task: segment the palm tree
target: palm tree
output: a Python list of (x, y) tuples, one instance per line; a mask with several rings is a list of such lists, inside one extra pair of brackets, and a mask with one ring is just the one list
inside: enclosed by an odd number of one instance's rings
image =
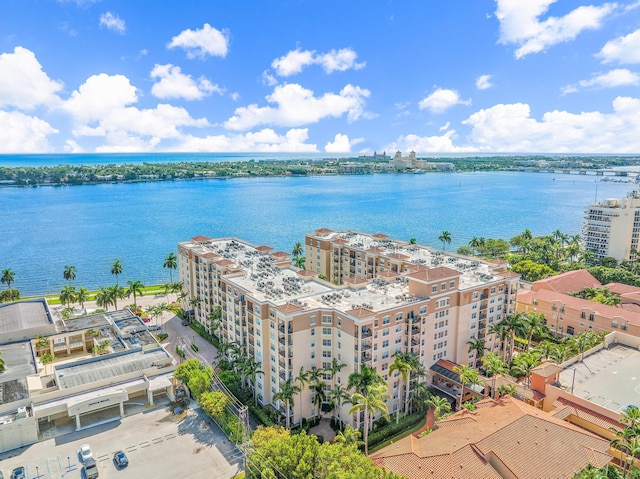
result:
[(163, 265), (163, 267), (169, 269), (170, 275), (170, 282), (173, 282), (172, 275), (172, 271), (178, 268), (178, 259), (176, 255), (172, 252), (171, 251), (165, 259)]
[(56, 358), (54, 354), (49, 353), (45, 353), (40, 356), (40, 361), (43, 366), (45, 371), (45, 375), (47, 375), (47, 365), (48, 365), (54, 362)]
[(0, 278), (0, 283), (5, 284), (7, 284), (7, 290), (9, 291), (9, 295), (10, 301), (13, 296), (12, 294), (11, 285), (15, 280), (15, 273), (9, 268), (2, 270), (2, 275)]
[[(401, 398), (403, 387), (408, 385), (408, 380), (409, 374), (412, 369), (411, 365), (403, 359), (400, 355), (396, 354), (394, 362), (390, 365), (389, 370), (390, 375), (397, 371), (399, 376), (401, 380), (398, 390), (398, 404), (396, 410), (396, 424), (399, 420)], [(404, 391), (405, 397), (409, 396), (408, 395), (408, 391)], [(406, 412), (406, 400), (405, 402), (405, 414)]]
[(222, 325), (222, 308), (219, 306), (215, 306), (212, 310), (207, 317), (209, 323), (209, 327), (212, 332), (220, 339), (220, 334), (216, 334), (217, 329)]
[(528, 351), (534, 334), (544, 334), (547, 330), (545, 322), (545, 318), (544, 314), (537, 314), (533, 312), (527, 312), (523, 317), (523, 331), (527, 336), (527, 343), (526, 350)]
[(458, 409), (460, 409), (462, 405), (463, 400), (465, 391), (465, 387), (467, 384), (471, 385), (478, 384), (480, 378), (478, 372), (467, 365), (462, 365), (460, 366), (454, 366), (453, 369), (454, 372), (459, 375), (461, 386), (461, 390), (460, 399), (458, 405)]
[(75, 280), (76, 276), (76, 267), (74, 266), (64, 266), (63, 278), (70, 283), (71, 281)]
[(302, 246), (300, 242), (296, 242), (293, 248), (292, 253), (293, 256), (296, 257), (302, 256), (303, 252), (304, 252)]
[(359, 446), (365, 443), (360, 440), (362, 433), (357, 429), (348, 425), (344, 431), (339, 431), (334, 438), (334, 442), (338, 443), (346, 445), (344, 446), (353, 445)]
[(308, 371), (309, 375), (308, 379), (308, 383), (313, 394), (312, 400), (314, 405), (318, 406), (318, 400), (316, 396), (319, 394), (321, 398), (320, 405), (325, 400), (326, 396), (324, 392), (324, 384), (325, 384), (322, 380), (324, 376), (324, 370), (313, 365)]
[(315, 417), (321, 416), (320, 415), (322, 405), (326, 399), (325, 387), (326, 385), (323, 380), (318, 380), (313, 382), (310, 387), (313, 394), (313, 402), (315, 407), (317, 407), (317, 413)]
[(95, 356), (99, 356), (106, 352), (110, 349), (111, 345), (109, 340), (103, 340), (93, 347), (93, 352)]
[(443, 413), (450, 412), (451, 408), (451, 404), (446, 398), (435, 395), (430, 395), (428, 399), (425, 402), (428, 408), (432, 408), (434, 411), (434, 421), (437, 423)]
[(133, 281), (129, 280), (128, 282), (128, 287), (126, 291), (127, 297), (133, 295), (134, 299), (134, 307), (137, 311), (137, 295), (144, 296), (144, 286), (140, 280)]
[(367, 386), (363, 394), (357, 392), (352, 395), (351, 402), (353, 405), (349, 412), (351, 415), (364, 410), (364, 437), (365, 455), (368, 455), (368, 436), (370, 420), (371, 416), (378, 412), (382, 413), (383, 416), (388, 418), (388, 411), (385, 399), (389, 398), (386, 384), (375, 383)]
[(59, 296), (60, 301), (64, 306), (65, 304), (68, 306), (75, 301), (76, 296), (76, 292), (75, 287), (66, 285), (63, 287)]
[(573, 348), (580, 354), (580, 362), (583, 362), (584, 352), (589, 349), (594, 341), (592, 339), (595, 335), (590, 331), (585, 331), (579, 335), (570, 339), (570, 343)]
[(522, 332), (524, 321), (524, 313), (515, 313), (507, 316), (503, 322), (504, 326), (509, 332), (510, 343), (509, 356), (509, 364), (513, 355), (515, 344), (515, 336)]
[(331, 375), (332, 384), (332, 388), (335, 388), (335, 378), (346, 365), (347, 364), (341, 363), (334, 357), (329, 368), (327, 370)]
[[(298, 390), (301, 395), (305, 386), (309, 384), (310, 372), (309, 370), (305, 370), (303, 366), (301, 366), (298, 376), (293, 380), (299, 384)], [(303, 415), (303, 405), (302, 398), (300, 398), (300, 422), (302, 425)]]
[(479, 238), (478, 238), (474, 236), (471, 240), (470, 239), (469, 246), (473, 249), (474, 255), (475, 255), (477, 251), (481, 246), (482, 245)]
[(503, 384), (497, 388), (497, 391), (499, 395), (499, 397), (505, 396), (506, 395), (515, 396), (517, 392), (517, 386), (514, 384)]
[(120, 261), (116, 260), (113, 264), (111, 270), (111, 274), (116, 276), (116, 287), (118, 284), (118, 277), (123, 271), (123, 267)]
[(514, 360), (514, 365), (513, 369), (517, 372), (525, 376), (527, 384), (527, 387), (530, 387), (530, 379), (532, 370), (541, 363), (540, 354), (535, 351), (523, 352), (518, 354)]
[(444, 230), (438, 238), (438, 240), (442, 242), (443, 246), (443, 251), (446, 250), (445, 245), (446, 244), (450, 244), (452, 240), (450, 232)]
[(293, 407), (294, 405), (294, 396), (300, 392), (300, 388), (294, 384), (290, 378), (281, 385), (279, 391), (273, 395), (273, 399), (277, 401), (283, 401), (285, 404), (286, 428), (289, 429), (290, 425), (290, 406)]
[(110, 293), (106, 287), (100, 287), (96, 293), (95, 296), (96, 305), (100, 308), (108, 309), (113, 303)]
[(488, 333), (491, 334), (495, 334), (500, 341), (500, 349), (503, 361), (505, 361), (506, 353), (507, 350), (506, 345), (506, 340), (509, 335), (509, 331), (507, 326), (503, 321), (498, 323), (494, 323), (489, 326)]
[(246, 379), (251, 381), (252, 385), (254, 403), (257, 407), (257, 385), (256, 383), (258, 374), (264, 374), (264, 371), (260, 370), (261, 363), (249, 357), (245, 357), (242, 362), (241, 373), (240, 375), (242, 380)]
[(305, 257), (301, 256), (296, 256), (293, 260), (293, 264), (297, 267), (301, 269), (304, 269), (306, 264), (306, 260)]
[(125, 299), (127, 291), (122, 287), (116, 285), (106, 288), (111, 298), (111, 302), (114, 306), (115, 310), (118, 310), (118, 302), (117, 304), (118, 299)]
[[(328, 396), (330, 407), (332, 411), (332, 418), (337, 418), (335, 411), (340, 409), (340, 407), (350, 399), (350, 395), (348, 393), (346, 388), (340, 384), (336, 384), (329, 393)], [(340, 420), (340, 429), (342, 429), (343, 422), (344, 421)]]
[(474, 362), (475, 368), (477, 366), (487, 348), (485, 347), (485, 343), (484, 339), (477, 338), (467, 341), (468, 349), (469, 354), (473, 351), (475, 352), (475, 358)]
[(501, 358), (492, 352), (491, 351), (488, 355), (482, 358), (482, 366), (486, 374), (490, 377), (492, 377), (492, 385), (491, 390), (492, 398), (495, 399), (495, 386), (496, 376), (499, 374), (506, 374), (508, 370), (507, 366)]
[(79, 303), (82, 309), (86, 312), (84, 304), (90, 299), (89, 294), (87, 288), (83, 287), (79, 287), (78, 291), (76, 292), (75, 301)]
[(360, 372), (354, 372), (349, 375), (347, 388), (352, 389), (356, 392), (362, 394), (366, 391), (367, 387), (373, 384), (386, 384), (384, 378), (373, 368), (363, 364), (361, 367)]

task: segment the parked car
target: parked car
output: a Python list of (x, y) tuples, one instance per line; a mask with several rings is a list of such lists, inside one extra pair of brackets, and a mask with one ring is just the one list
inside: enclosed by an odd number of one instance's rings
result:
[(118, 451), (114, 453), (113, 459), (114, 465), (118, 468), (123, 468), (127, 466), (128, 466), (128, 459), (126, 455), (123, 451)]
[(99, 476), (99, 474), (96, 461), (92, 457), (85, 460), (83, 468), (84, 470), (84, 477), (87, 479), (97, 479)]
[(150, 331), (157, 331), (161, 330), (162, 326), (157, 324), (151, 324), (153, 325), (148, 325), (147, 328)]
[(25, 479), (26, 475), (26, 472), (24, 467), (20, 466), (21, 467), (14, 468), (11, 475), (11, 479)]
[(88, 444), (85, 444), (80, 447), (79, 455), (80, 453), (80, 458), (83, 463), (88, 459), (92, 459), (93, 457), (92, 451), (91, 448)]

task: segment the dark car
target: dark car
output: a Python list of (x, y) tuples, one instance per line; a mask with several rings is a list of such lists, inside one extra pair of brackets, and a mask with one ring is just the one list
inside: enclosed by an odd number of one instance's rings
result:
[(99, 477), (99, 473), (95, 459), (89, 458), (85, 460), (83, 468), (84, 468), (84, 475), (86, 479), (96, 479)]
[(26, 473), (25, 468), (21, 466), (21, 467), (14, 468), (11, 475), (11, 479), (25, 479), (26, 475)]
[(114, 453), (113, 460), (114, 463), (117, 468), (122, 468), (127, 466), (128, 464), (128, 459), (124, 452), (122, 451), (118, 451)]

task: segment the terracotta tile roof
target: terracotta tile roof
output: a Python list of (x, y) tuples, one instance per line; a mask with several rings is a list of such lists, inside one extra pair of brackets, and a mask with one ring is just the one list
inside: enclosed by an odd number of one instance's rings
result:
[(373, 247), (375, 248), (370, 248), (366, 251), (373, 253), (384, 253), (384, 250), (383, 250), (379, 248)]
[(509, 271), (510, 272), (500, 273), (501, 278), (502, 277), (508, 279), (519, 277), (522, 275), (520, 274)]
[(609, 442), (516, 399), (506, 397), (496, 401), (486, 399), (478, 402), (476, 412), (462, 410), (439, 422), (440, 427), (422, 438), (406, 437), (370, 455), (373, 461), (400, 475), (413, 479), (430, 478), (455, 478), (462, 477), (485, 478), (502, 477), (497, 472), (502, 469), (512, 477), (524, 479), (572, 478), (579, 471), (591, 463), (599, 467), (608, 463), (612, 458), (607, 454)]
[(537, 366), (532, 369), (531, 372), (543, 377), (549, 377), (557, 373), (562, 371), (564, 368), (555, 363), (549, 362), (545, 362)]
[(614, 307), (572, 296), (543, 289), (536, 291), (527, 291), (518, 295), (518, 302), (520, 303), (532, 305), (533, 298), (549, 302), (554, 302), (558, 305), (562, 305), (579, 311), (583, 310), (593, 312), (597, 315), (610, 319), (619, 319), (635, 325), (640, 325), (640, 314), (623, 308)]
[(586, 287), (602, 287), (602, 284), (585, 269), (579, 270), (571, 271), (547, 278), (534, 282), (532, 288), (535, 292), (541, 289), (545, 289), (561, 293), (568, 293), (580, 291)]
[(203, 258), (208, 258), (206, 259), (215, 258), (219, 258), (220, 256), (214, 253), (210, 252), (202, 255)]
[(390, 255), (388, 255), (388, 257), (393, 259), (408, 260), (410, 259), (410, 257), (406, 255), (398, 253), (394, 253)]
[(314, 231), (317, 233), (322, 234), (332, 233), (333, 231), (329, 229), (325, 228), (321, 228)]
[(222, 266), (226, 266), (233, 265), (234, 263), (234, 262), (228, 259), (223, 259), (219, 261), (214, 262), (216, 263), (215, 264)]
[(336, 244), (348, 244), (349, 242), (347, 240), (340, 238), (333, 241)]
[(276, 252), (272, 254), (272, 256), (277, 257), (289, 257), (290, 255), (290, 254), (285, 252), (279, 251), (281, 252)]
[(603, 286), (607, 288), (612, 292), (621, 295), (632, 293), (640, 293), (640, 287), (636, 286), (628, 285), (620, 283), (610, 283)]
[(421, 280), (432, 281), (437, 281), (443, 279), (461, 275), (462, 273), (458, 271), (442, 266), (439, 267), (426, 269), (415, 272), (408, 275), (409, 277)]
[(388, 238), (388, 236), (384, 234), (378, 233), (371, 236), (374, 238), (379, 239), (384, 239)]
[(345, 313), (356, 317), (359, 318), (364, 318), (374, 316), (375, 314), (374, 312), (368, 309), (360, 307), (361, 308), (349, 309), (351, 310), (346, 310)]
[(486, 261), (491, 264), (502, 265), (508, 264), (508, 262), (509, 261), (498, 258), (494, 259), (493, 259)]
[(355, 285), (359, 284), (363, 284), (369, 282), (366, 279), (354, 276), (350, 276), (348, 277), (344, 277), (343, 280), (344, 283), (349, 284)]
[(297, 275), (299, 276), (306, 277), (313, 277), (317, 275), (318, 273), (314, 271), (308, 270), (304, 269), (306, 270), (301, 270), (297, 271)]
[(377, 273), (377, 277), (382, 278), (394, 278), (400, 275), (400, 273), (390, 271), (386, 270), (388, 271), (384, 271)]
[(211, 239), (205, 236), (197, 236), (192, 238), (192, 241), (196, 243), (199, 243), (211, 241)]
[(561, 411), (569, 407), (569, 413), (564, 416), (565, 418), (571, 415), (573, 415), (605, 429), (613, 428), (619, 431), (623, 430), (622, 425), (617, 420), (610, 418), (591, 409), (580, 405), (564, 397), (560, 397), (552, 404), (556, 407), (560, 407)]
[(304, 309), (304, 308), (298, 305), (291, 303), (287, 303), (283, 305), (281, 305), (276, 307), (279, 311), (288, 314), (297, 312), (305, 310)]
[(272, 248), (268, 246), (264, 245), (262, 245), (257, 247), (256, 246), (256, 250), (262, 252), (268, 251), (272, 250)]

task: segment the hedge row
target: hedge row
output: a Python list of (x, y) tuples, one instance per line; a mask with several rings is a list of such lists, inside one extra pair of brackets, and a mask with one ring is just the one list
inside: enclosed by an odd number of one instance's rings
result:
[(384, 442), (418, 425), (420, 422), (425, 421), (426, 415), (422, 412), (418, 412), (402, 418), (398, 423), (392, 422), (386, 426), (370, 433), (368, 438), (369, 440), (369, 448), (371, 449)]

